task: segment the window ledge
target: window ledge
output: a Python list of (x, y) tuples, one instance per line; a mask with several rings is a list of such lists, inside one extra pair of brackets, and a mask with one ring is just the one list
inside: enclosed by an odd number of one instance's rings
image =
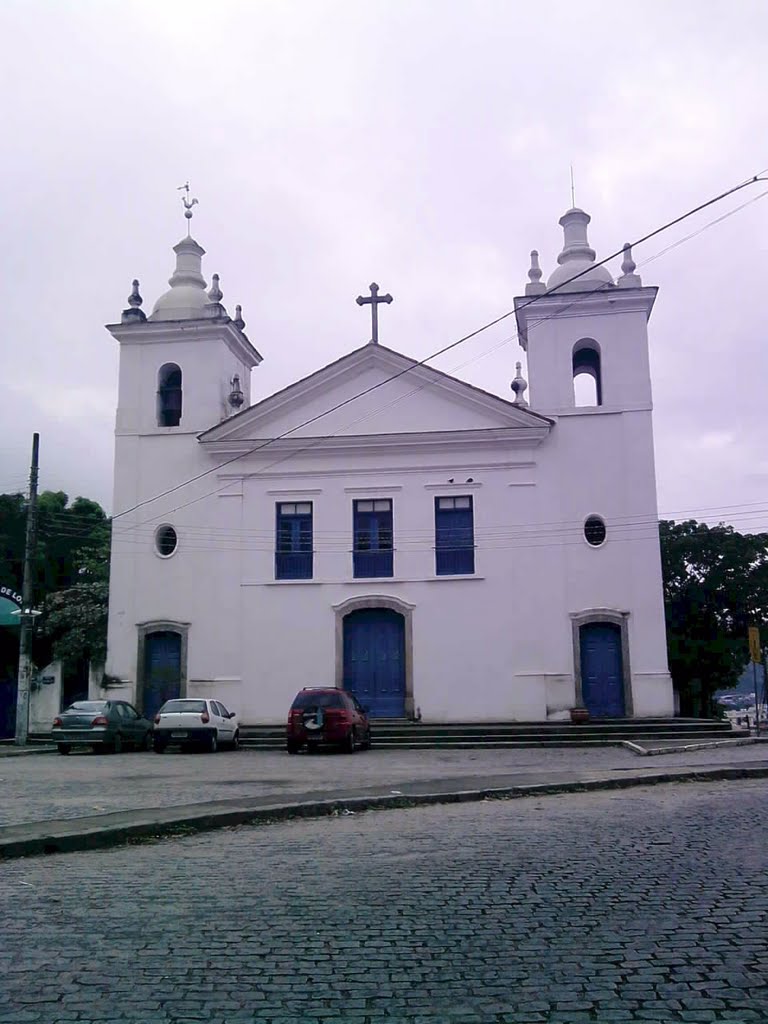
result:
[(319, 579), (289, 580), (244, 581), (240, 585), (244, 587), (261, 586), (360, 586), (369, 587), (373, 584), (390, 585), (397, 585), (419, 583), (441, 583), (486, 580), (485, 576), (474, 574), (458, 574), (423, 577), (373, 577), (317, 580)]

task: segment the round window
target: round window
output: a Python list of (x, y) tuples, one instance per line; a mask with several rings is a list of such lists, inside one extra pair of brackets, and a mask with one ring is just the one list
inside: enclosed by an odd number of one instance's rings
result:
[(177, 545), (177, 535), (175, 529), (171, 526), (166, 524), (158, 528), (155, 535), (155, 542), (157, 553), (163, 557), (168, 557), (175, 552)]
[(584, 525), (584, 535), (588, 543), (594, 546), (599, 546), (606, 540), (606, 528), (604, 520), (601, 517), (592, 515), (587, 518)]

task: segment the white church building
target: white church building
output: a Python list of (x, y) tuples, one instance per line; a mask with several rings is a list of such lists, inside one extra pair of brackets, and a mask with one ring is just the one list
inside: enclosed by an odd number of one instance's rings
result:
[[(283, 722), (296, 691), (310, 685), (345, 687), (378, 717), (443, 722), (543, 721), (568, 717), (570, 709), (586, 707), (593, 717), (671, 716), (674, 690), (668, 673), (658, 532), (647, 325), (657, 293), (637, 276), (629, 248), (616, 281), (587, 244), (588, 214), (573, 208), (562, 217), (565, 245), (545, 286), (534, 252), (525, 295), (515, 300), (519, 341), (526, 354), (530, 392), (518, 366), (510, 400), (491, 394), (378, 343), (377, 303), (392, 301), (371, 285), (372, 341), (265, 398), (251, 374), (263, 359), (246, 334), (240, 309), (228, 316), (215, 274), (210, 291), (202, 273), (203, 248), (189, 235), (175, 246), (176, 269), (149, 316), (144, 314), (137, 281), (120, 322), (107, 328), (120, 346), (108, 648), (108, 686), (151, 716), (171, 696), (211, 695), (237, 711), (243, 724)], [(591, 382), (591, 405), (576, 404), (584, 378)]]

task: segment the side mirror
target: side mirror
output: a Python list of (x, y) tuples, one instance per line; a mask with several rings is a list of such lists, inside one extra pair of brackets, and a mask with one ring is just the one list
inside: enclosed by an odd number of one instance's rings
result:
[(228, 714), (229, 719), (235, 718), (236, 717), (236, 713), (234, 712), (229, 712), (229, 716)]

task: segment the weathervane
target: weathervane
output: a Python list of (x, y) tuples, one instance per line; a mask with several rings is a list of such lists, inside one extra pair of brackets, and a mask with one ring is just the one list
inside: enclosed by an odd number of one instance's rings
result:
[(184, 215), (188, 222), (188, 236), (191, 236), (191, 226), (190, 222), (193, 215), (192, 209), (198, 202), (197, 198), (189, 199), (190, 187), (188, 180), (185, 184), (177, 188), (178, 191), (185, 191), (186, 195), (181, 197), (185, 210)]

